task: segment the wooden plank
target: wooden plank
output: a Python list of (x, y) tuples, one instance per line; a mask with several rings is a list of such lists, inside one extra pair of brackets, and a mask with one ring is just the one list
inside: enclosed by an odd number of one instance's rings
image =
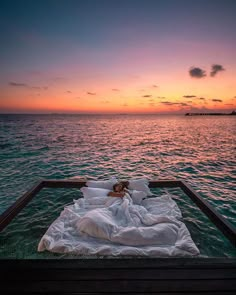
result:
[(81, 188), (81, 187), (86, 185), (86, 180), (81, 178), (80, 180), (74, 180), (76, 179), (69, 180), (71, 179), (65, 180), (43, 180), (43, 186), (49, 188)]
[[(86, 185), (86, 179), (80, 178), (82, 179), (75, 179), (55, 180), (43, 180), (43, 183), (45, 187), (58, 188), (79, 188)], [(159, 180), (157, 181), (149, 181), (149, 187), (152, 188), (159, 188), (170, 187), (168, 188), (178, 187), (181, 185), (181, 181), (175, 180)]]
[(145, 258), (143, 259), (94, 259), (50, 260), (2, 260), (0, 272), (0, 289), (4, 295), (5, 293), (18, 294), (51, 294), (102, 294), (106, 293), (119, 294), (148, 294), (152, 293), (165, 294), (204, 294), (235, 294), (236, 288), (236, 259), (220, 258), (161, 258), (151, 259)]
[(236, 280), (159, 280), (112, 280), (108, 282), (99, 280), (93, 281), (52, 281), (48, 282), (44, 281), (34, 281), (30, 280), (27, 284), (24, 282), (16, 282), (7, 286), (3, 285), (1, 288), (3, 292), (8, 291), (18, 291), (23, 290), (26, 292), (34, 292), (32, 291), (47, 292), (94, 292), (94, 290), (98, 290), (101, 292), (111, 293), (115, 291), (122, 292), (133, 292), (137, 293), (142, 292), (175, 292), (202, 291), (200, 292), (209, 291), (236, 291)]
[(236, 230), (233, 225), (232, 225), (221, 215), (210, 205), (208, 201), (203, 199), (200, 195), (189, 186), (185, 181), (181, 181), (181, 188), (195, 203), (208, 217), (219, 229), (230, 241), (236, 248)]
[[(161, 295), (184, 295), (182, 294), (189, 295), (235, 295), (235, 291), (208, 291), (200, 292), (202, 291), (196, 292), (191, 290), (186, 293), (172, 291), (174, 292), (160, 292), (156, 293), (144, 292), (134, 292), (136, 293), (130, 292), (116, 292), (116, 290), (113, 290), (115, 291), (109, 293), (109, 294), (122, 295), (129, 295), (133, 294), (144, 295), (156, 294)], [(81, 291), (75, 292), (57, 292), (56, 295), (101, 295), (108, 294), (108, 293), (99, 292), (99, 290), (95, 290), (92, 292), (79, 292)], [(23, 289), (21, 293), (17, 292), (6, 293), (9, 294), (18, 294), (16, 295), (23, 294), (29, 294), (34, 295), (45, 294), (45, 293), (35, 291), (35, 292), (26, 293)], [(46, 294), (49, 295), (54, 295), (56, 294), (52, 291), (53, 292), (47, 292)]]
[(36, 184), (28, 191), (25, 193), (13, 204), (5, 211), (1, 214), (0, 219), (0, 232), (5, 228), (18, 213), (22, 210), (37, 193), (43, 188), (43, 184), (42, 181), (41, 181)]
[(69, 270), (97, 269), (99, 271), (103, 269), (127, 269), (131, 270), (140, 269), (158, 269), (162, 270), (169, 269), (177, 269), (181, 271), (183, 269), (208, 269), (210, 270), (220, 268), (236, 270), (236, 258), (174, 258), (137, 258), (125, 259), (127, 258), (111, 259), (107, 258), (103, 259), (80, 259), (75, 257), (75, 259), (65, 259), (61, 260), (57, 259), (27, 260), (19, 260), (5, 259), (1, 260), (1, 265), (0, 272), (2, 272), (13, 269), (19, 272), (29, 270), (52, 270), (56, 269)]
[(160, 180), (156, 181), (152, 180), (154, 181), (149, 181), (149, 187), (152, 188), (169, 188), (180, 187), (181, 183), (181, 181), (177, 180)]
[(236, 269), (214, 269), (213, 271), (209, 271), (209, 269), (194, 269), (188, 268), (180, 270), (178, 269), (130, 269), (110, 269), (76, 269), (64, 269), (57, 270), (59, 269), (50, 270), (46, 269), (42, 270), (36, 270), (38, 269), (30, 270), (20, 271), (13, 269), (7, 271), (5, 270), (1, 275), (1, 280), (10, 280), (19, 281), (26, 282), (30, 280), (39, 281), (64, 281), (71, 280), (69, 281), (92, 280), (102, 280), (106, 281), (115, 280), (172, 280), (190, 280), (227, 279), (236, 279)]
[[(182, 294), (189, 295), (235, 295), (235, 291), (216, 291), (212, 292), (210, 291), (204, 292), (200, 292), (188, 291), (187, 293), (179, 292), (161, 292), (155, 293), (145, 292), (134, 292), (136, 293), (130, 292), (115, 292), (115, 289), (114, 292), (108, 294), (123, 295), (129, 295), (133, 294), (144, 295), (156, 294), (161, 295), (184, 295)], [(72, 292), (74, 293), (57, 292), (57, 295), (103, 295), (108, 293), (102, 293), (98, 291), (94, 290), (94, 292)], [(37, 295), (42, 294), (44, 293), (40, 293), (30, 292), (31, 295)], [(47, 292), (47, 295), (55, 295), (55, 293), (53, 292)], [(18, 292), (14, 293), (11, 292), (10, 294), (19, 294)], [(22, 293), (25, 294), (30, 294), (28, 293)]]

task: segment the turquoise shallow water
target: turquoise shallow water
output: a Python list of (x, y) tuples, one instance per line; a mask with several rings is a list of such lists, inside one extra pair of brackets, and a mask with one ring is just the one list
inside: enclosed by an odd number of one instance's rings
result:
[[(153, 115), (145, 116), (112, 115), (99, 116), (62, 115), (0, 115), (0, 212), (2, 212), (37, 181), (43, 178), (59, 179), (85, 175), (89, 178), (107, 178), (112, 175), (125, 179), (144, 176), (150, 179), (167, 179), (178, 178), (185, 179), (201, 196), (209, 201), (219, 213), (236, 227), (235, 187), (236, 179), (236, 135), (235, 131), (236, 123), (236, 117), (213, 117), (157, 116)], [(38, 254), (36, 250), (38, 242), (50, 223), (57, 217), (64, 206), (80, 196), (78, 190), (47, 189), (42, 191), (12, 222), (0, 235), (0, 257), (21, 258), (57, 258), (62, 256), (49, 253)], [(235, 250), (216, 228), (212, 224), (180, 190), (169, 190), (174, 196), (183, 213), (185, 222), (189, 229), (194, 240), (200, 249), (203, 256), (236, 256)], [(155, 193), (162, 194), (161, 190)]]

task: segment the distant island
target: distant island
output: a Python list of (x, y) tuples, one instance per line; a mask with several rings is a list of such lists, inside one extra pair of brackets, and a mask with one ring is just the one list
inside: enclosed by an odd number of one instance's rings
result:
[(185, 116), (207, 116), (211, 115), (215, 116), (230, 115), (236, 115), (236, 111), (232, 111), (231, 113), (193, 113), (195, 112), (191, 113), (190, 112), (185, 114)]

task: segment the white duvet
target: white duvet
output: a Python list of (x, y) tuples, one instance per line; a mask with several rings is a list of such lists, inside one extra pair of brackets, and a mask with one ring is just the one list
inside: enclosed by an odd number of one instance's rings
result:
[(181, 213), (177, 205), (169, 195), (163, 195), (162, 197), (148, 198), (142, 201), (140, 205), (135, 205), (131, 197), (127, 194), (124, 198), (108, 197), (86, 199), (82, 198), (75, 201), (73, 205), (65, 207), (59, 218), (54, 221), (42, 238), (38, 246), (38, 251), (42, 251), (46, 250), (59, 253), (68, 253), (82, 255), (123, 256), (151, 256), (156, 257), (187, 256), (198, 255), (199, 251), (193, 241), (187, 228), (184, 223), (180, 221), (181, 217)]

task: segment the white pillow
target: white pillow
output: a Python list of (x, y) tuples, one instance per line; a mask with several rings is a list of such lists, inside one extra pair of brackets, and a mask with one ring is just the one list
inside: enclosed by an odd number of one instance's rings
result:
[(147, 198), (147, 194), (145, 192), (141, 191), (133, 190), (131, 194), (131, 198), (132, 198), (134, 204), (140, 205), (142, 201), (146, 196)]
[(143, 178), (141, 179), (133, 179), (129, 180), (129, 183), (128, 188), (132, 190), (141, 191), (146, 193), (148, 195), (146, 196), (151, 196), (152, 194), (148, 186), (149, 183), (147, 179)]
[(112, 190), (99, 188), (86, 187), (82, 187), (80, 190), (83, 194), (84, 198), (90, 198), (107, 197), (109, 192)]
[(113, 190), (113, 185), (117, 183), (119, 181), (114, 177), (110, 178), (112, 179), (106, 180), (96, 180), (98, 181), (91, 180), (87, 181), (86, 184), (88, 187), (99, 188), (107, 189), (112, 190)]

